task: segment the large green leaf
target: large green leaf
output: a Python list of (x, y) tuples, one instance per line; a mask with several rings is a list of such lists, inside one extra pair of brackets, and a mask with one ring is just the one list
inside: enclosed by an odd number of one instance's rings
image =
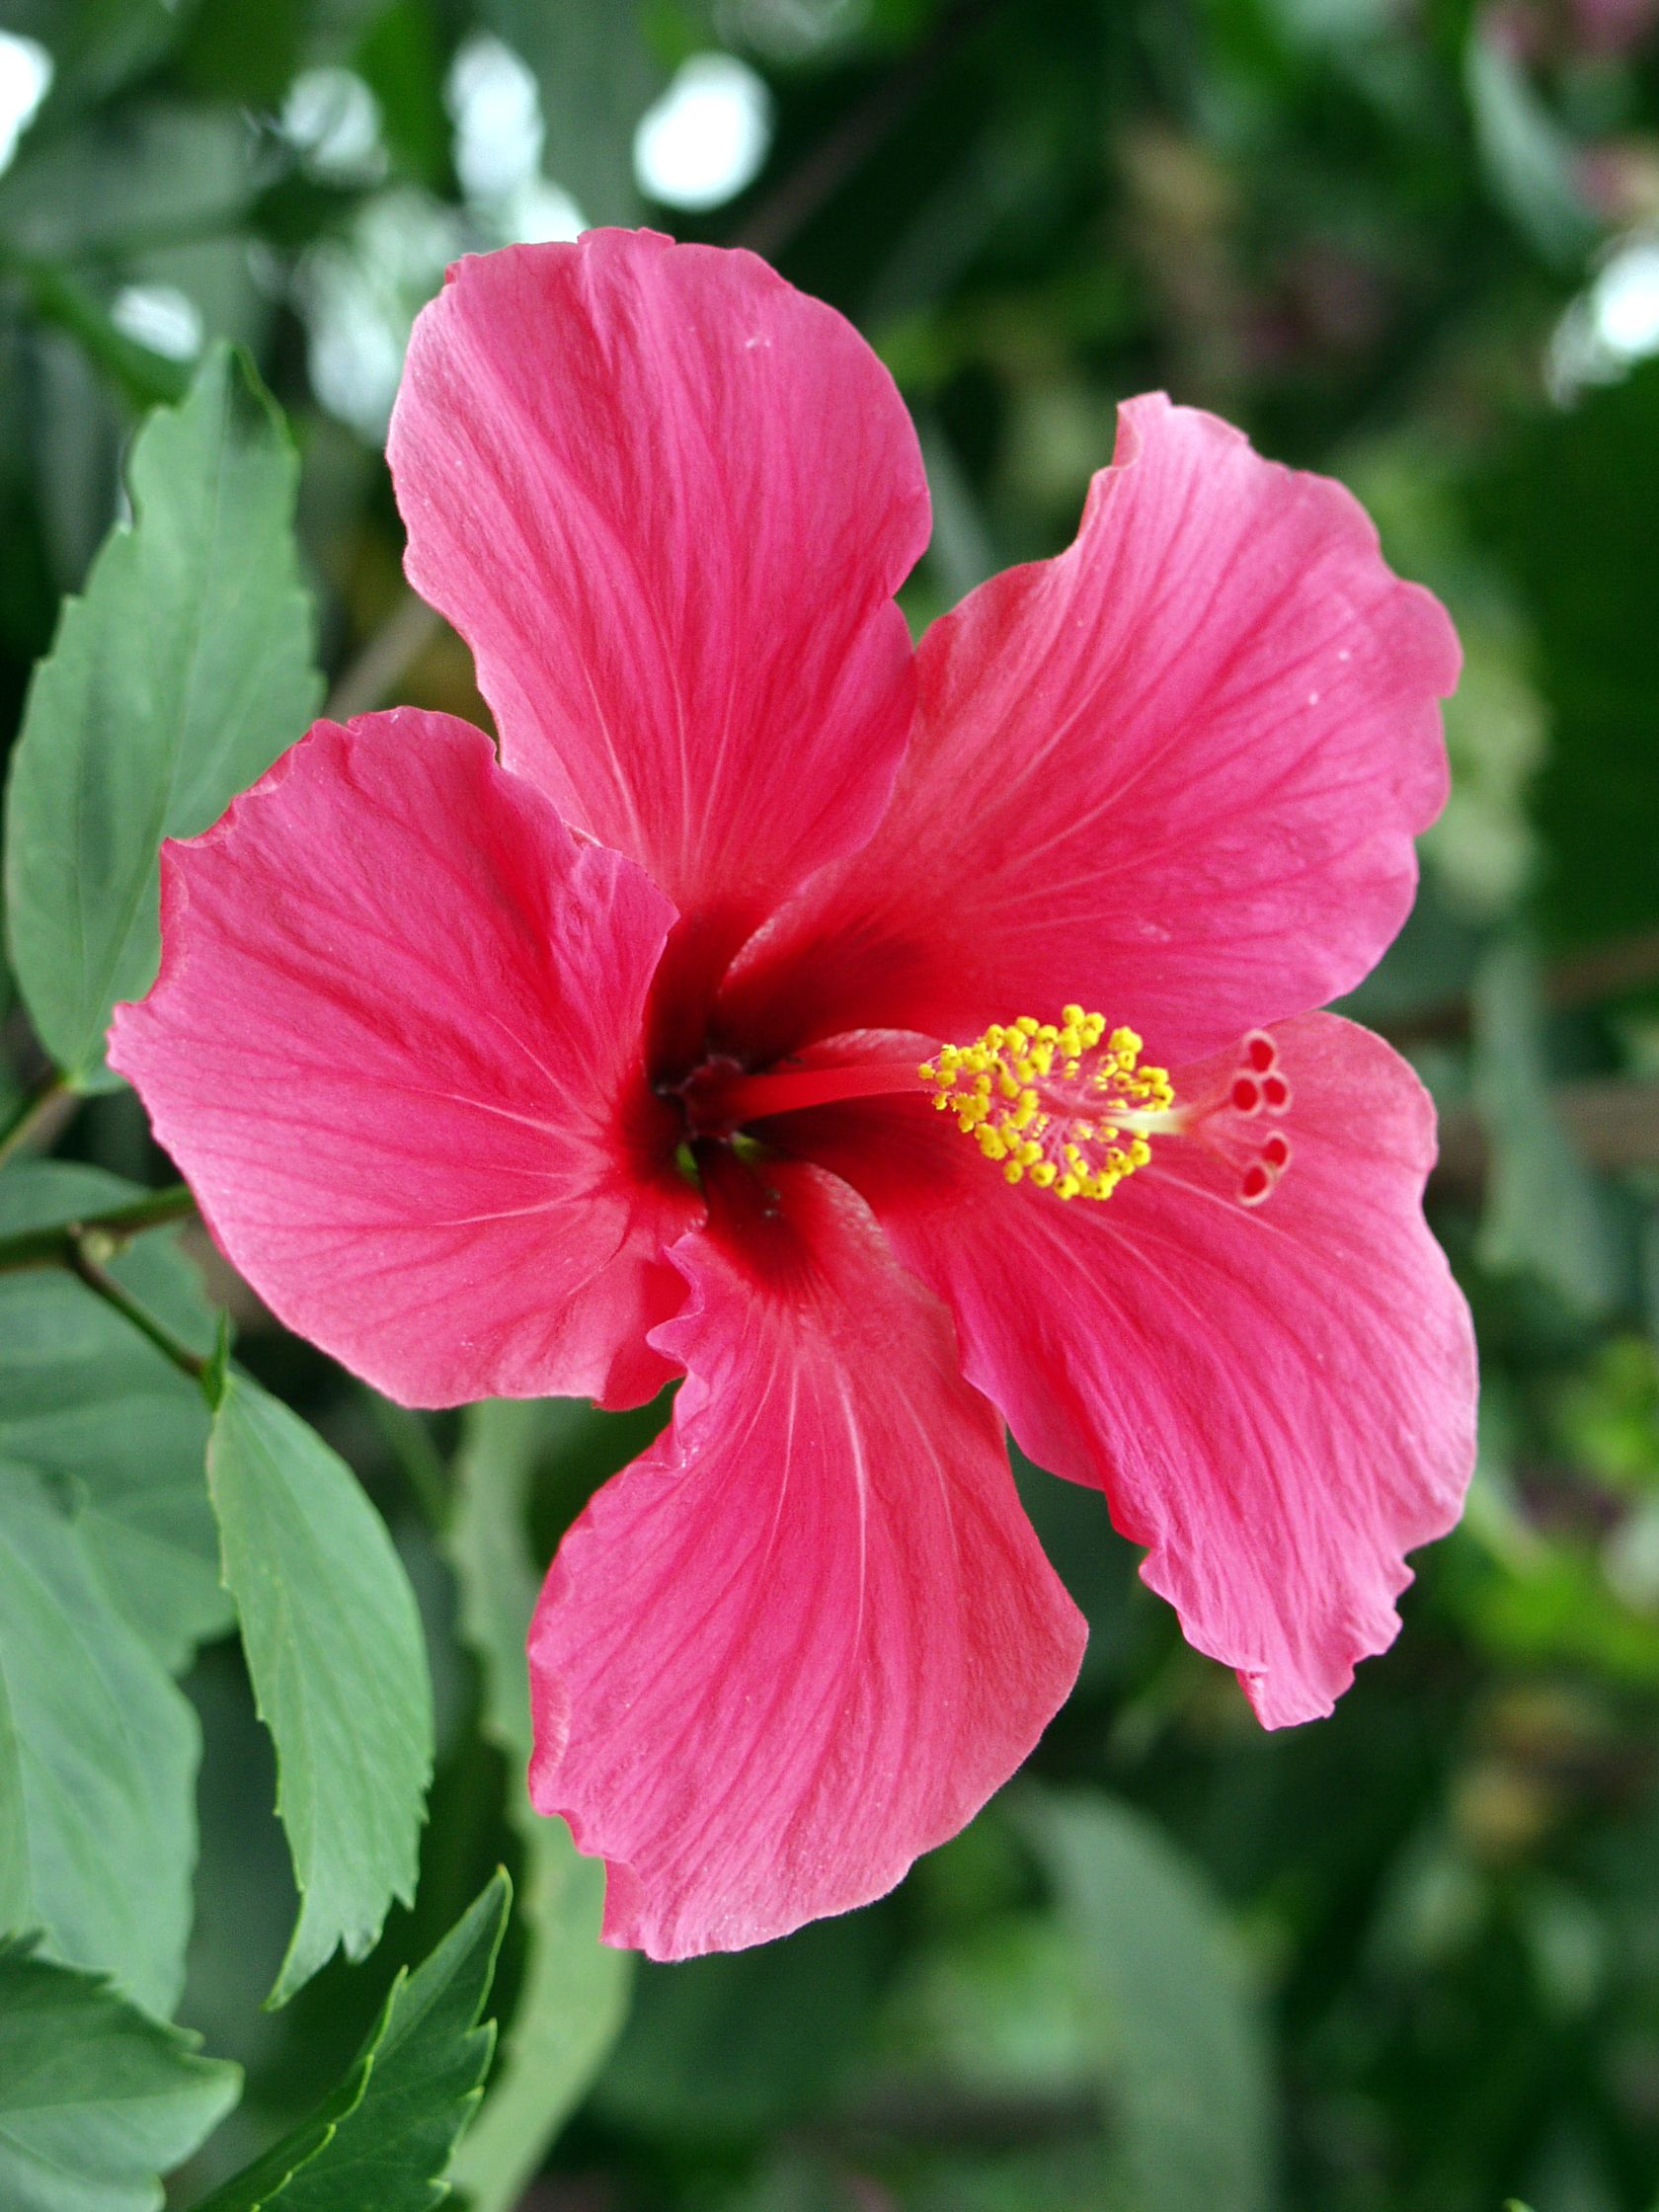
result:
[(182, 1980), (196, 1848), (194, 1784), (200, 1741), (194, 1712), (150, 1649), (118, 1614), (80, 1538), (35, 1470), (0, 1461), (0, 1930), (42, 1930), (54, 1955), (113, 1974), (139, 2002), (159, 2012), (171, 2011)]
[(1044, 1793), (1027, 1802), (1023, 1822), (1054, 1879), (1093, 2006), (1102, 2075), (1123, 2156), (1144, 2212), (1262, 2212), (1273, 2199), (1272, 2111), (1267, 2041), (1228, 1928), (1201, 1876), (1143, 1816), (1098, 1795)]
[(510, 1763), (509, 1815), (523, 1848), (520, 1910), (525, 1946), (522, 1979), (494, 2085), (456, 2162), (456, 2172), (478, 2212), (512, 2212), (559, 2128), (592, 2081), (618, 2031), (625, 2011), (633, 1960), (598, 1941), (604, 1880), (602, 1864), (577, 1854), (564, 1823), (536, 1815), (522, 1779), (532, 1747), (524, 1640), (538, 1586), (525, 1536), (528, 1489), (537, 1460), (557, 1438), (558, 1404), (493, 1400), (470, 1408), (456, 1469), (457, 1496), (445, 1546), (459, 1582), (461, 1632), (481, 1667), (482, 1727)]
[(494, 2023), (480, 2025), (512, 1895), (506, 1873), (498, 1873), (442, 1942), (411, 1978), (399, 1974), (373, 2030), (340, 2086), (303, 2124), (252, 2167), (213, 2193), (195, 2212), (426, 2212), (451, 2193), (443, 2179), (455, 2144), (478, 2103), (495, 2041)]
[(414, 1594), (383, 1524), (349, 1468), (304, 1422), (247, 1379), (232, 1373), (224, 1377), (207, 1451), (208, 1483), (220, 1530), (224, 1579), (236, 1602), (255, 1699), (276, 1743), (279, 1803), (300, 1896), (299, 1916), (271, 2002), (283, 2003), (343, 1943), (348, 1957), (360, 1958), (374, 1944), (391, 1898), (413, 1899), (424, 1799), (433, 1762), (433, 1695)]
[[(197, 1642), (225, 1628), (233, 1616), (218, 1575), (218, 1545), (203, 1473), (209, 1416), (199, 1388), (122, 1318), (67, 1273), (42, 1270), (0, 1277), (0, 1455), (31, 1463), (60, 1478), (81, 1530), (122, 1611), (175, 1672), (187, 1663)], [(136, 1186), (93, 1168), (62, 1162), (25, 1162), (0, 1174), (0, 1236), (48, 1227), (117, 1209), (145, 1196)], [(180, 1336), (203, 1352), (211, 1348), (214, 1323), (191, 1268), (166, 1230), (148, 1232), (110, 1264), (118, 1281)]]
[(163, 838), (199, 832), (304, 730), (317, 701), (308, 604), (298, 586), (291, 527), (295, 461), (251, 374), (222, 348), (210, 356), (183, 404), (151, 415), (134, 445), (129, 475), (135, 521), (113, 531), (94, 564), (84, 596), (66, 606), (51, 654), (36, 672), (14, 755), (8, 797), (6, 890), (13, 967), (38, 1031), (61, 1068), (84, 1088), (109, 1084), (102, 1045), (113, 1002), (146, 990), (157, 969), (157, 851)]
[(195, 2038), (155, 2020), (122, 2000), (100, 1978), (34, 1956), (31, 1941), (0, 1941), (0, 2201), (8, 2212), (153, 2212), (164, 2202), (159, 2177), (189, 2156), (236, 2099), (240, 2077), (236, 2067), (198, 2056)]

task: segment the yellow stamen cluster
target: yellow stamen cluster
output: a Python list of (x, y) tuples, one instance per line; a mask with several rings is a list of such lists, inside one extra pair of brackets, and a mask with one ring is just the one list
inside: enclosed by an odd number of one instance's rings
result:
[(1063, 1198), (1108, 1199), (1120, 1181), (1151, 1158), (1147, 1136), (1175, 1106), (1166, 1070), (1138, 1064), (1144, 1041), (1133, 1030), (1121, 1027), (1108, 1032), (1105, 1017), (1068, 1004), (1059, 1024), (1041, 1024), (1031, 1017), (991, 1026), (973, 1045), (947, 1047), (917, 1069), (919, 1079), (933, 1090), (936, 1110), (953, 1112), (963, 1133), (973, 1136), (986, 1159), (998, 1163), (1010, 1185), (1026, 1180)]

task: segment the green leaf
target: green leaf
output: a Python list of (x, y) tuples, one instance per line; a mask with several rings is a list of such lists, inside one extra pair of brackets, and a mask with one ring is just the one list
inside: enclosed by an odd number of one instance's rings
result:
[(183, 405), (150, 416), (134, 446), (129, 477), (135, 521), (115, 529), (95, 560), (84, 597), (67, 603), (50, 656), (36, 671), (11, 767), (5, 884), (13, 967), (38, 1032), (65, 1074), (85, 1089), (110, 1085), (102, 1046), (113, 1003), (146, 991), (158, 965), (157, 855), (162, 838), (199, 832), (304, 730), (317, 703), (309, 605), (298, 586), (291, 530), (295, 463), (285, 437), (247, 369), (222, 348), (211, 355)]
[(1592, 1174), (1575, 1148), (1550, 1096), (1551, 1067), (1544, 1012), (1534, 960), (1523, 942), (1504, 938), (1484, 954), (1473, 989), (1473, 1085), (1492, 1148), (1479, 1239), (1480, 1256), (1492, 1268), (1529, 1269), (1582, 1310), (1603, 1311), (1613, 1304), (1617, 1282), (1615, 1257)]
[(99, 106), (134, 78), (154, 66), (178, 33), (172, 10), (156, 7), (153, 0), (8, 0), (5, 18), (6, 31), (38, 40), (49, 49), (54, 63), (54, 77), (42, 115), (51, 119)]
[(927, 556), (930, 571), (936, 574), (943, 606), (953, 605), (998, 570), (998, 562), (984, 510), (952, 440), (935, 416), (929, 415), (918, 421), (918, 431), (934, 512), (934, 525)]
[(278, 1778), (278, 1804), (300, 1895), (300, 1913), (270, 2003), (284, 2003), (341, 1944), (354, 1960), (373, 1946), (392, 1898), (413, 1899), (421, 1822), (433, 1759), (433, 1709), (428, 1667), (416, 1601), (382, 1521), (346, 1465), (303, 1421), (240, 1374), (225, 1377), (207, 1453), (208, 1483), (220, 1530), (224, 1579), (235, 1600), (256, 1701), (275, 1742)]
[(543, 169), (573, 197), (590, 224), (633, 224), (640, 220), (641, 200), (632, 166), (634, 127), (662, 88), (663, 74), (646, 38), (642, 0), (567, 0), (553, 8), (538, 0), (483, 0), (482, 19), (522, 56), (534, 74), (546, 130)]
[[(59, 1271), (0, 1275), (0, 1454), (48, 1471), (60, 1480), (80, 1529), (121, 1611), (174, 1672), (186, 1666), (198, 1642), (229, 1626), (233, 1611), (219, 1580), (217, 1536), (207, 1496), (203, 1463), (209, 1418), (198, 1387), (82, 1283)], [(53, 1161), (14, 1163), (0, 1178), (0, 1236), (52, 1227), (142, 1199), (140, 1188), (91, 1167)], [(176, 1249), (173, 1232), (154, 1229), (110, 1263), (112, 1273), (178, 1335), (203, 1351), (212, 1344), (213, 1323), (192, 1268)]]
[(1536, 672), (1550, 722), (1550, 747), (1534, 791), (1532, 810), (1541, 841), (1540, 908), (1554, 941), (1578, 946), (1659, 925), (1659, 869), (1654, 862), (1654, 824), (1659, 821), (1659, 747), (1654, 741), (1652, 516), (1659, 508), (1659, 358), (1639, 362), (1620, 384), (1588, 391), (1570, 408), (1540, 408), (1498, 447), (1468, 491), (1471, 515), (1485, 545), (1516, 581), (1536, 641)]
[(443, 2177), (457, 2140), (477, 2105), (496, 2038), (493, 2023), (480, 2026), (510, 1903), (511, 1885), (500, 1871), (451, 1932), (413, 1976), (398, 1975), (375, 2027), (341, 2084), (317, 2112), (252, 2167), (212, 2194), (195, 2212), (261, 2212), (269, 2206), (291, 2212), (425, 2212), (450, 2195)]
[(195, 1713), (151, 1652), (118, 1614), (81, 1540), (34, 1469), (0, 1461), (0, 1929), (42, 1929), (54, 1955), (113, 1974), (142, 2005), (170, 2012), (182, 1982), (196, 1846), (194, 1785), (200, 1741)]
[(307, 10), (302, 0), (215, 0), (212, 6), (198, 8), (183, 27), (175, 66), (192, 91), (210, 100), (240, 103), (257, 110), (277, 108), (302, 62)]
[[(150, 244), (236, 228), (253, 194), (245, 124), (232, 111), (189, 103), (141, 99), (124, 105), (118, 116), (95, 112), (74, 129), (36, 128), (26, 141), (28, 156), (0, 178), (0, 228), (13, 252), (28, 257), (35, 268), (103, 259), (131, 263)], [(50, 122), (49, 103), (40, 121)]]
[(120, 1998), (102, 1979), (34, 1955), (28, 1939), (0, 1942), (0, 2200), (9, 2212), (153, 2212), (164, 2202), (159, 2177), (188, 2158), (237, 2098), (239, 2069), (197, 2055), (197, 2038), (153, 2019)]
[(41, 263), (24, 266), (19, 275), (34, 316), (41, 324), (54, 325), (75, 340), (89, 360), (102, 369), (132, 406), (142, 408), (179, 400), (188, 385), (188, 370), (183, 364), (126, 336), (115, 322), (96, 288), (55, 265)]
[(1596, 222), (1574, 176), (1579, 150), (1551, 117), (1501, 34), (1483, 28), (1470, 36), (1465, 64), (1465, 78), (1477, 144), (1494, 194), (1519, 228), (1545, 260), (1569, 266), (1580, 260), (1596, 236)]
[(9, 1162), (0, 1178), (0, 1237), (8, 1238), (84, 1223), (157, 1194), (101, 1168), (71, 1161), (23, 1158)]
[(1096, 1794), (1043, 1792), (1025, 1804), (1022, 1822), (1052, 1876), (1093, 2003), (1103, 2080), (1142, 2212), (1262, 2212), (1274, 2198), (1269, 2058), (1264, 2030), (1222, 1911), (1196, 1870), (1143, 1817)]
[(759, 2140), (821, 2113), (854, 2074), (887, 1959), (877, 1917), (850, 1913), (803, 1927), (782, 1939), (735, 1952), (716, 1952), (667, 1966), (640, 1962), (627, 2023), (592, 2090), (592, 2109), (602, 2126), (678, 2142)]
[(387, 144), (402, 171), (430, 191), (444, 197), (454, 192), (451, 152), (453, 125), (444, 101), (444, 62), (432, 0), (385, 0), (357, 41), (353, 65), (376, 96)]
[(511, 2212), (564, 2121), (590, 2085), (622, 2024), (634, 1961), (598, 1941), (604, 1880), (602, 1863), (577, 1854), (564, 1823), (536, 1815), (522, 1780), (532, 1743), (524, 1640), (538, 1588), (524, 1527), (530, 1481), (537, 1460), (554, 1438), (561, 1407), (551, 1403), (496, 1401), (469, 1407), (456, 1471), (456, 1500), (445, 1545), (459, 1584), (461, 1635), (480, 1663), (483, 1732), (505, 1753), (510, 1771), (509, 1816), (523, 1849), (520, 1910), (524, 1946), (522, 1980), (494, 2084), (456, 2162), (456, 2174), (478, 2212)]

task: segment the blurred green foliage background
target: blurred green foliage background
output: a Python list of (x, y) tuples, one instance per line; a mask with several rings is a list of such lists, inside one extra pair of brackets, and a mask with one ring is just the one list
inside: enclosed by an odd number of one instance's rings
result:
[[(119, 461), (136, 420), (221, 333), (248, 346), (300, 440), (302, 543), (339, 713), (404, 698), (484, 718), (463, 649), (407, 595), (380, 440), (411, 318), (455, 253), (618, 220), (754, 248), (854, 318), (893, 368), (923, 431), (937, 533), (907, 599), (917, 626), (994, 567), (1059, 550), (1112, 442), (1114, 401), (1151, 385), (1229, 415), (1273, 455), (1343, 476), (1372, 506), (1393, 562), (1446, 597), (1468, 656), (1449, 724), (1457, 780), (1411, 925), (1353, 1007), (1410, 1052), (1441, 1100), (1446, 1144), (1430, 1206), (1477, 1312), (1485, 1373), (1482, 1463), (1463, 1528), (1421, 1561), (1401, 1639), (1323, 1724), (1266, 1738), (1228, 1678), (1188, 1651), (1092, 1497), (1031, 1474), (1030, 1510), (1092, 1627), (1082, 1682), (1022, 1779), (881, 1906), (752, 1954), (635, 1974), (629, 2022), (522, 2201), (540, 2212), (1485, 2212), (1517, 2193), (1544, 2212), (1655, 2212), (1659, 2169), (1659, 0), (5, 0), (0, 55), (0, 676), (5, 727), (121, 498)], [(221, 1273), (248, 1365), (326, 1429), (388, 1514), (426, 1610), (439, 1701), (439, 1773), (418, 1903), (368, 1968), (331, 1968), (286, 2014), (260, 2014), (292, 1910), (266, 1748), (232, 1648), (209, 1647), (189, 1684), (206, 1728), (197, 1933), (183, 2016), (251, 2070), (248, 2101), (196, 2164), (198, 2186), (264, 2144), (348, 2057), (392, 1968), (450, 1923), (499, 1856), (526, 1871), (511, 1698), (485, 1688), (456, 1623), (451, 1454), (507, 1456), (527, 1489), (541, 1559), (592, 1484), (638, 1450), (661, 1414), (604, 1420), (577, 1407), (424, 1423), (385, 1407), (261, 1314)], [(621, 2006), (615, 1978), (564, 1967), (497, 2133), (536, 2149)], [(156, 1168), (136, 1103), (125, 1093), (85, 1103), (62, 1137), (66, 1155), (143, 1178)], [(39, 1066), (0, 976), (4, 1091)], [(510, 1936), (505, 2016), (537, 1995)]]

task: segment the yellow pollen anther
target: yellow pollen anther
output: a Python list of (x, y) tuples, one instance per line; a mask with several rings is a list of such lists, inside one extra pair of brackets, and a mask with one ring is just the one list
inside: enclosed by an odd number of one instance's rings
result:
[(954, 1112), (959, 1127), (1011, 1185), (1026, 1181), (1064, 1200), (1107, 1200), (1125, 1178), (1151, 1161), (1150, 1138), (1183, 1126), (1166, 1068), (1141, 1065), (1142, 1037), (1126, 1025), (1109, 1029), (1105, 1016), (1068, 1003), (1057, 1025), (1023, 1015), (1011, 1022), (992, 1024), (968, 1046), (946, 1045), (916, 1069), (937, 1110)]

